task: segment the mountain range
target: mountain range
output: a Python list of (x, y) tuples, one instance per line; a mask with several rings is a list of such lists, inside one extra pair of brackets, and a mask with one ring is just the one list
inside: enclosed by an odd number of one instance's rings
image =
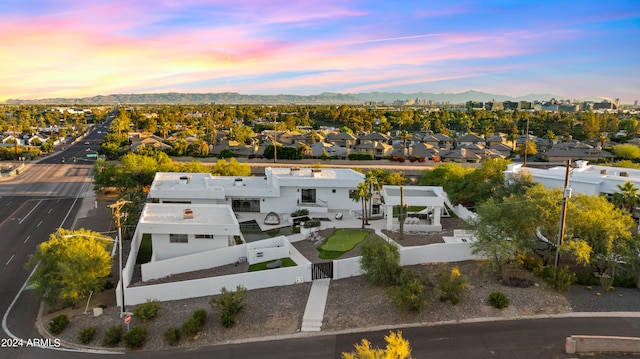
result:
[[(470, 101), (479, 101), (486, 102), (494, 100), (501, 102), (506, 101), (532, 101), (537, 100), (546, 101), (552, 98), (564, 99), (551, 94), (530, 94), (526, 96), (516, 97), (482, 92), (470, 90), (462, 93), (426, 93), (422, 92), (412, 93), (386, 92), (378, 92), (343, 94), (326, 92), (318, 95), (248, 95), (230, 92), (216, 93), (179, 93), (175, 92), (165, 93), (133, 94), (117, 94), (78, 98), (53, 98), (26, 100), (14, 99), (8, 99), (5, 104), (49, 104), (72, 105), (131, 104), (191, 104), (214, 103), (244, 104), (362, 104), (367, 101), (388, 104), (398, 100), (422, 99), (435, 101), (437, 103), (447, 103), (458, 104)], [(600, 99), (590, 99), (596, 101)]]

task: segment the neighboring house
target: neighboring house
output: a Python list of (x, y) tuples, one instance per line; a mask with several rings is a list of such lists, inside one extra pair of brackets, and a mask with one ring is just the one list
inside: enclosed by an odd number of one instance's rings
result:
[(441, 151), (439, 155), (442, 162), (470, 163), (479, 163), (483, 158), (479, 155), (472, 151), (463, 147), (451, 150)]
[(301, 143), (304, 143), (306, 139), (304, 135), (298, 132), (294, 132), (288, 131), (286, 132), (278, 135), (278, 143), (284, 145), (293, 145), (297, 146)]
[(324, 151), (330, 157), (334, 157), (340, 159), (346, 159), (348, 155), (347, 149), (336, 145), (332, 143), (321, 142), (317, 142), (310, 145), (313, 157), (318, 158), (322, 156)]
[[(444, 150), (448, 150), (452, 148), (454, 140), (450, 137), (441, 133), (436, 133), (432, 136), (438, 140), (437, 147), (439, 149)], [(430, 143), (427, 141), (423, 141), (428, 143)]]
[[(640, 188), (640, 170), (607, 166), (589, 165), (587, 161), (575, 161), (575, 167), (571, 169), (569, 183), (570, 186), (574, 192), (590, 195), (612, 194), (620, 191), (617, 185), (622, 185), (627, 181), (631, 182), (638, 188)], [(543, 169), (530, 167), (522, 167), (522, 164), (510, 164), (505, 172), (505, 181), (521, 173), (526, 173), (532, 176), (534, 182), (544, 184), (545, 187), (552, 188), (564, 188), (564, 184), (566, 172), (566, 166), (558, 166), (547, 169)]]
[(439, 150), (430, 145), (426, 143), (418, 143), (410, 148), (410, 155), (414, 157), (423, 157), (429, 160), (433, 160), (433, 157), (439, 155)]
[(599, 148), (595, 148), (583, 143), (564, 142), (566, 143), (561, 143), (546, 151), (540, 154), (543, 159), (550, 162), (557, 162), (569, 160), (591, 160), (595, 161), (604, 159), (609, 160), (613, 159), (615, 156), (609, 152)]
[(207, 173), (157, 173), (151, 186), (148, 197), (158, 203), (209, 203), (230, 205), (234, 211), (267, 213), (274, 212), (287, 216), (299, 208), (307, 208), (311, 212), (346, 211), (359, 209), (360, 204), (352, 200), (354, 190), (364, 179), (364, 175), (351, 169), (311, 168), (269, 168), (265, 168), (265, 177), (235, 177), (213, 176)]
[(486, 142), (484, 138), (476, 135), (474, 134), (467, 134), (457, 138), (456, 142), (456, 146), (458, 147), (463, 146), (472, 146), (470, 145), (486, 146)]
[(501, 144), (512, 148), (515, 146), (515, 141), (510, 140), (508, 139), (509, 135), (499, 132), (497, 132), (490, 136), (486, 139), (486, 143), (489, 148), (492, 148)]
[(131, 138), (130, 150), (135, 151), (142, 147), (152, 147), (164, 150), (172, 149), (172, 146), (165, 144), (161, 137), (153, 135), (145, 138)]
[(340, 132), (338, 133), (330, 133), (326, 135), (325, 140), (326, 142), (333, 143), (338, 146), (343, 148), (350, 149), (356, 142), (356, 138), (352, 134), (344, 132)]
[(355, 145), (351, 146), (351, 153), (370, 154), (376, 159), (381, 159), (385, 157), (390, 155), (393, 150), (392, 146), (384, 142), (372, 141), (367, 140)]
[(511, 156), (512, 152), (512, 148), (510, 146), (503, 144), (497, 144), (489, 147), (490, 150), (499, 154), (505, 157), (507, 157)]
[(152, 262), (223, 248), (235, 245), (234, 236), (241, 236), (239, 224), (229, 205), (203, 204), (191, 204), (147, 203), (142, 210), (137, 230), (141, 233), (150, 235), (153, 249)]

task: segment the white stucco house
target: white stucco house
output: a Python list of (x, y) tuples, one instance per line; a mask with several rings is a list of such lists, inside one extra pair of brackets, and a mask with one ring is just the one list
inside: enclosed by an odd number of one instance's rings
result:
[(147, 203), (143, 209), (139, 220), (136, 232), (142, 235), (147, 233), (151, 236), (153, 252), (151, 260), (153, 262), (224, 248), (235, 245), (234, 236), (241, 236), (239, 224), (230, 206), (213, 204), (173, 204), (167, 203), (161, 204)]
[(364, 175), (351, 169), (333, 168), (304, 168), (266, 168), (264, 177), (234, 177), (216, 176), (206, 173), (157, 173), (151, 186), (148, 197), (154, 202), (161, 203), (198, 204), (203, 203), (230, 205), (233, 211), (267, 213), (272, 212), (287, 214), (301, 208), (307, 208), (311, 212), (347, 211), (358, 210), (360, 204), (352, 200), (354, 190), (364, 179)]
[[(587, 161), (576, 161), (570, 170), (569, 185), (574, 192), (589, 195), (612, 194), (620, 191), (617, 185), (622, 185), (628, 181), (634, 184), (636, 188), (640, 188), (640, 170), (607, 166), (589, 165)], [(542, 183), (545, 187), (552, 188), (563, 188), (566, 174), (566, 166), (558, 166), (547, 169), (543, 169), (530, 167), (523, 167), (522, 164), (510, 164), (504, 174), (507, 181), (515, 176), (523, 173), (527, 173), (533, 177), (533, 181), (537, 183)]]

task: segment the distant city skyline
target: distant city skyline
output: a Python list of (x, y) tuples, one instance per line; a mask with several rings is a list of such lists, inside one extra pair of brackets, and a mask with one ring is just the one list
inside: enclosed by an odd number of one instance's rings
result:
[(250, 95), (313, 95), (323, 93), (404, 92), (458, 93), (473, 90), (517, 97), (535, 93), (546, 93), (576, 99), (599, 97), (631, 104), (640, 97), (640, 2), (635, 0), (590, 1), (517, 1), (495, 0), (471, 1), (334, 1), (269, 1), (247, 0), (120, 1), (8, 0), (0, 9), (0, 80), (0, 100), (66, 97), (87, 97), (112, 94), (181, 92), (194, 93), (235, 92)]

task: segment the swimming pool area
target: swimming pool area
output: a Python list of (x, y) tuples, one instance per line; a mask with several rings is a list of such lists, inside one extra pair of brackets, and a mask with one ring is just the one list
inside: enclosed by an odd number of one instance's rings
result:
[(285, 236), (297, 233), (291, 226), (281, 227), (263, 231), (256, 220), (249, 220), (251, 221), (239, 222), (240, 230), (244, 238), (247, 243), (253, 242), (282, 235), (286, 235)]

